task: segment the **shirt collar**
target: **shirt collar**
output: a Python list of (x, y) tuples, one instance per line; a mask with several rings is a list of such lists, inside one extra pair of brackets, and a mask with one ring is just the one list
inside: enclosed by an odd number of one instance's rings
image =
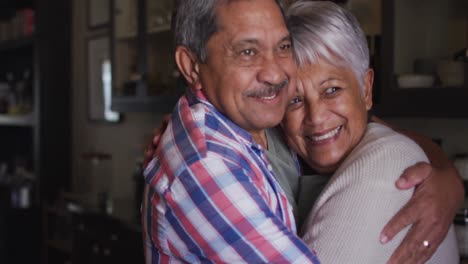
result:
[(212, 104), (208, 101), (205, 95), (202, 90), (195, 91), (195, 93), (189, 89), (187, 90), (186, 96), (190, 106), (195, 105), (193, 104), (201, 103), (207, 107), (211, 113), (223, 121), (242, 142), (246, 145), (255, 149), (264, 150), (262, 146), (254, 141), (251, 134), (244, 129), (239, 126), (222, 113)]

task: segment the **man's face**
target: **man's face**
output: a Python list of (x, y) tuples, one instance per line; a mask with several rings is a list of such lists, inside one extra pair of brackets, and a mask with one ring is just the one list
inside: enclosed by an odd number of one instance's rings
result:
[(372, 95), (371, 91), (373, 75), (372, 71), (367, 72), (363, 82), (364, 86), (361, 93), (361, 85), (352, 70), (346, 67), (337, 67), (323, 60), (319, 60), (318, 63), (301, 67), (298, 72), (297, 93), (290, 102), (285, 116), (284, 125), (289, 145), (314, 169), (320, 173), (330, 173), (336, 170), (343, 160), (359, 142), (365, 132), (367, 123), (367, 112), (372, 104)]
[(234, 122), (251, 133), (255, 133), (276, 125), (280, 122), (284, 114), (287, 103), (288, 86), (294, 85), (293, 81), (296, 71), (296, 67), (293, 57), (290, 37), (279, 8), (273, 0), (239, 0), (220, 5), (217, 9), (217, 19), (218, 31), (209, 40), (206, 47), (208, 56), (206, 63), (199, 64), (202, 89), (211, 103)]

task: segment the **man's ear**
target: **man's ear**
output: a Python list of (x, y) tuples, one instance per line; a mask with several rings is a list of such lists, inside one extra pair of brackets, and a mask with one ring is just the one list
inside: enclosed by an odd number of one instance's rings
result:
[(177, 46), (175, 53), (175, 60), (178, 67), (180, 71), (184, 76), (190, 88), (195, 90), (199, 90), (202, 88), (200, 80), (199, 66), (196, 57), (187, 47), (183, 46)]
[(371, 108), (373, 103), (372, 100), (372, 92), (374, 77), (374, 73), (373, 69), (368, 69), (364, 77), (364, 90), (363, 99), (365, 103), (367, 111), (368, 109), (368, 112)]

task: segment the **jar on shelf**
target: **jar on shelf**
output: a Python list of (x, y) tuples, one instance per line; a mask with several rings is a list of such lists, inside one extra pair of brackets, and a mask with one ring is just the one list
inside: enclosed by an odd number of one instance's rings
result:
[(7, 83), (0, 83), (0, 114), (4, 114), (8, 112), (8, 107), (9, 107), (8, 103), (9, 91), (9, 87)]
[(468, 257), (468, 210), (467, 208), (463, 208), (458, 211), (455, 217), (454, 221), (455, 231), (457, 239), (459, 250), (460, 255), (463, 259)]
[(468, 154), (464, 153), (460, 154), (456, 154), (454, 162), (454, 164), (463, 180), (466, 181), (468, 181)]
[(97, 152), (88, 152), (83, 154), (82, 155), (82, 159), (84, 171), (80, 172), (80, 181), (77, 186), (80, 193), (87, 195), (90, 200), (91, 205), (102, 212), (108, 214), (112, 214), (113, 209), (112, 206), (112, 155), (107, 153)]

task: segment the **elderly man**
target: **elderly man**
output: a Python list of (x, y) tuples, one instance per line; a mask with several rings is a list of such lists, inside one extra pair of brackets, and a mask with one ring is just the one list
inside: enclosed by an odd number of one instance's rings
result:
[(186, 0), (178, 2), (175, 29), (177, 47), (175, 53), (176, 62), (190, 89), (188, 94), (180, 99), (160, 143), (154, 159), (146, 169), (146, 181), (149, 185), (145, 210), (146, 257), (147, 263), (169, 262), (272, 263), (318, 263), (316, 257), (296, 234), (294, 218), (286, 196), (277, 182), (265, 156), (266, 140), (265, 129), (277, 125), (283, 117), (288, 98), (288, 86), (293, 82), (296, 71), (290, 36), (285, 24), (284, 16), (277, 2), (272, 0), (240, 1)]
[[(182, 0), (176, 4), (175, 30), (177, 47), (175, 53), (176, 62), (189, 87), (188, 93), (179, 100), (166, 130), (162, 136), (153, 159), (145, 170), (146, 187), (143, 208), (143, 224), (145, 240), (145, 255), (147, 263), (189, 262), (260, 263), (318, 263), (316, 256), (297, 236), (292, 207), (278, 181), (287, 176), (276, 175), (266, 156), (266, 151), (272, 147), (265, 129), (277, 126), (283, 117), (288, 99), (288, 89), (295, 85), (296, 66), (293, 57), (291, 41), (280, 2), (271, 0), (238, 0), (234, 1), (200, 0)], [(390, 237), (403, 226), (415, 222), (407, 217), (396, 218), (397, 224), (391, 225)], [(433, 195), (430, 191), (422, 192), (422, 196)], [(451, 206), (456, 207), (458, 201), (453, 201)], [(420, 201), (417, 206), (426, 205)], [(449, 227), (444, 225), (439, 231)]]

